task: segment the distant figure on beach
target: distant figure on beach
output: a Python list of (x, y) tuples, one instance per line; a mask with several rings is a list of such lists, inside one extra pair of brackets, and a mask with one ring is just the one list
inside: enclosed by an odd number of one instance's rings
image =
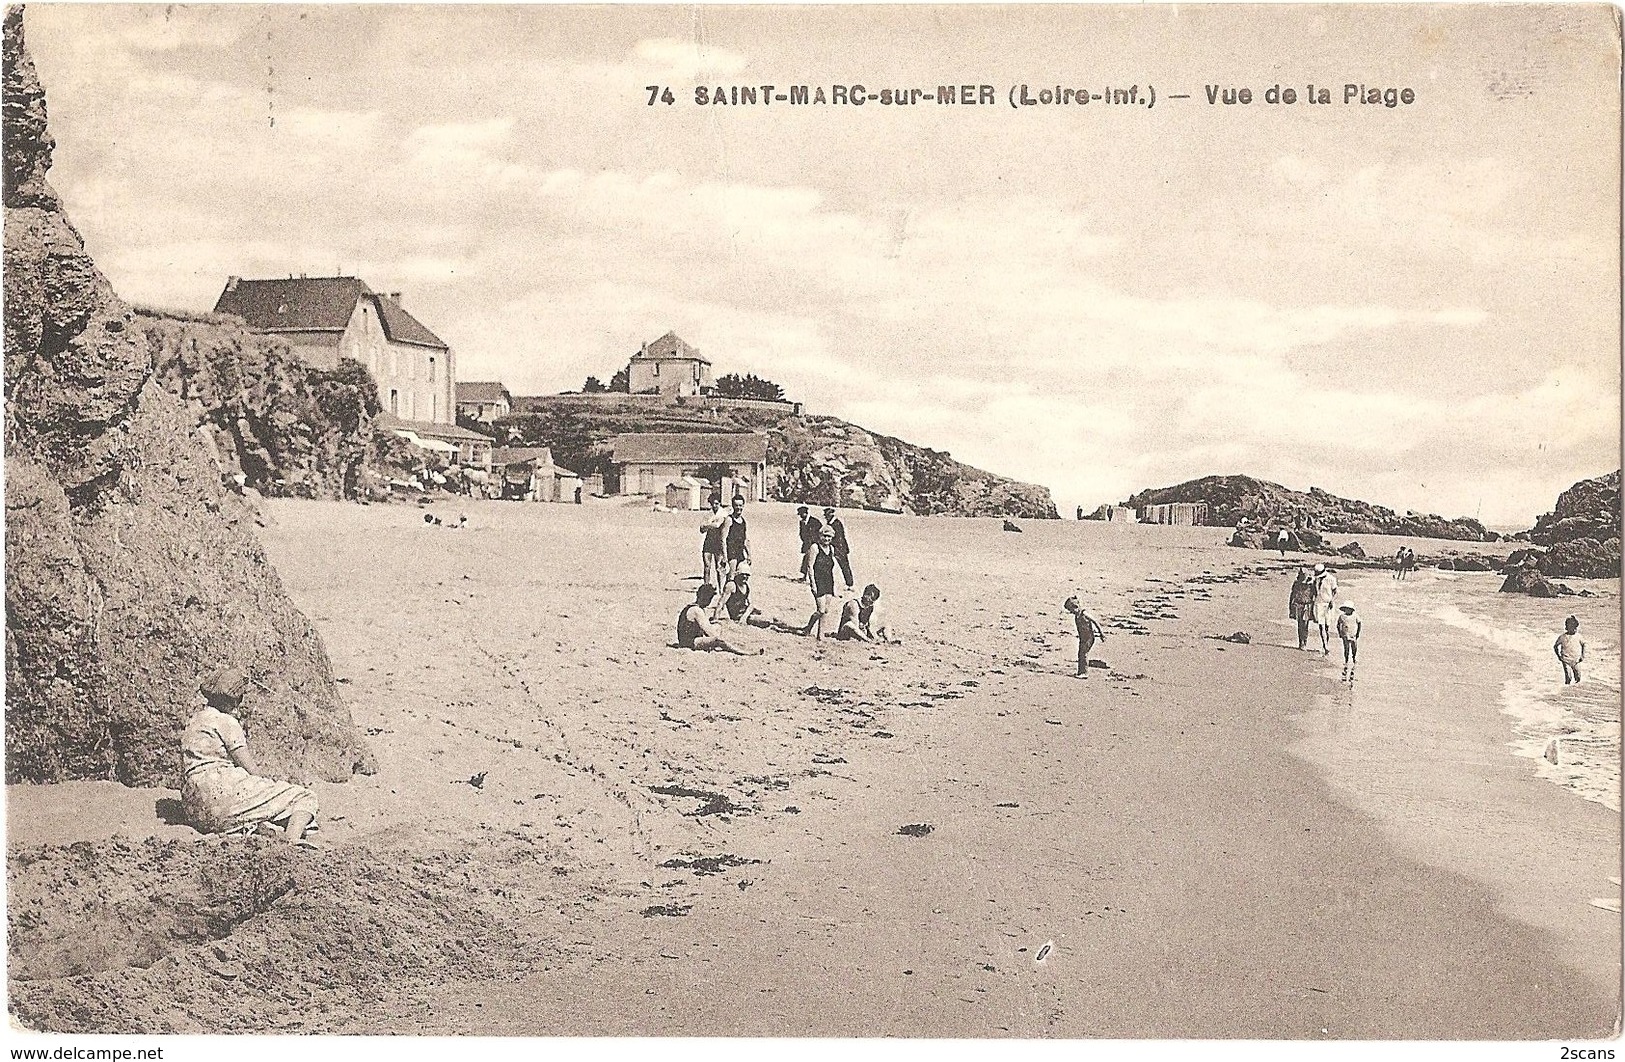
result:
[(716, 588), (708, 583), (702, 583), (696, 590), (695, 601), (684, 607), (677, 616), (677, 641), (680, 648), (702, 651), (718, 651), (742, 656), (759, 655), (765, 651), (758, 649), (755, 654), (747, 652), (732, 645), (722, 638), (708, 611), (716, 597)]
[(1579, 622), (1577, 616), (1571, 615), (1565, 619), (1565, 633), (1559, 636), (1554, 643), (1554, 653), (1559, 660), (1563, 670), (1565, 685), (1581, 683), (1580, 665), (1585, 658), (1585, 644), (1578, 634)]
[(834, 575), (837, 564), (833, 546), (834, 532), (832, 528), (825, 526), (820, 529), (818, 541), (805, 552), (802, 565), (802, 574), (809, 582), (815, 607), (804, 633), (814, 634), (817, 640), (822, 640), (826, 623), (832, 617), (836, 604)]
[(1395, 579), (1405, 579), (1416, 564), (1416, 553), (1407, 546), (1401, 546), (1395, 556)]
[(1104, 641), (1105, 632), (1095, 617), (1082, 607), (1077, 596), (1067, 598), (1063, 606), (1066, 611), (1074, 616), (1078, 640), (1077, 678), (1088, 678), (1089, 653), (1096, 641)]
[(1309, 568), (1303, 567), (1299, 571), (1289, 593), (1289, 618), (1296, 620), (1300, 650), (1307, 649), (1308, 631), (1314, 615), (1315, 587), (1313, 574)]
[(311, 846), (306, 839), (319, 808), (315, 795), (305, 787), (258, 776), (255, 762), (248, 750), (244, 729), (236, 717), (251, 682), (246, 672), (228, 667), (214, 673), (199, 686), (206, 705), (194, 713), (185, 726), (180, 740), (184, 772), (180, 798), (188, 821), (203, 833), (276, 833), (287, 841)]
[(1274, 544), (1284, 559), (1286, 551), (1292, 546), (1292, 535), (1284, 528), (1277, 531)]
[(746, 502), (743, 495), (737, 494), (732, 498), (731, 511), (725, 519), (724, 530), (724, 542), (727, 576), (731, 577), (741, 563), (748, 562), (751, 558), (748, 540), (748, 532), (744, 512)]
[(1319, 629), (1324, 656), (1329, 656), (1329, 643), (1334, 602), (1338, 591), (1338, 586), (1334, 572), (1323, 564), (1316, 564), (1314, 575), (1314, 587), (1315, 591), (1313, 611), (1315, 621)]
[(849, 559), (850, 555), (850, 548), (844, 524), (838, 517), (835, 507), (825, 507), (823, 511), (824, 515), (824, 525), (833, 530), (834, 535), (832, 544), (836, 560), (842, 572), (847, 589), (851, 590), (855, 586)]
[(1344, 653), (1343, 678), (1352, 683), (1357, 659), (1357, 651), (1362, 625), (1353, 602), (1345, 600), (1338, 607), (1339, 614), (1336, 621), (1337, 634), (1342, 641)]
[(702, 519), (699, 526), (702, 536), (702, 582), (714, 586), (720, 594), (726, 584), (725, 570), (727, 565), (724, 535), (727, 514), (721, 513), (721, 495), (713, 493), (708, 500), (709, 511)]
[(836, 638), (843, 640), (853, 640), (891, 644), (901, 644), (901, 639), (893, 635), (878, 604), (881, 593), (876, 585), (868, 584), (858, 598), (848, 598), (842, 604)]

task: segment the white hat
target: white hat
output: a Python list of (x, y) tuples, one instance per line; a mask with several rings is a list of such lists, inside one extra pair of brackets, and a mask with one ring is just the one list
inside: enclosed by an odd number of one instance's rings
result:
[(1314, 570), (1317, 574), (1325, 571), (1325, 565), (1322, 563), (1317, 563), (1314, 568)]
[(742, 574), (747, 575), (751, 573), (750, 561), (741, 560), (737, 565), (735, 569), (735, 575)]
[(1338, 607), (1340, 611), (1355, 611), (1355, 604), (1350, 600), (1344, 599), (1339, 605)]

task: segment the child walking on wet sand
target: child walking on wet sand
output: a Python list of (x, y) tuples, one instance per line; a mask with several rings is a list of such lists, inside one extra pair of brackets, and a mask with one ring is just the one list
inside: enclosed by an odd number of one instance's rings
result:
[(1585, 656), (1585, 644), (1578, 634), (1579, 622), (1577, 616), (1569, 615), (1565, 621), (1565, 633), (1559, 636), (1554, 644), (1554, 653), (1559, 660), (1563, 670), (1565, 685), (1581, 683), (1580, 665)]
[(1104, 640), (1105, 634), (1096, 618), (1081, 606), (1077, 596), (1067, 598), (1063, 606), (1067, 612), (1074, 615), (1078, 639), (1078, 650), (1077, 677), (1088, 678), (1088, 654), (1097, 640)]
[(1360, 636), (1362, 625), (1353, 602), (1346, 600), (1339, 605), (1339, 613), (1336, 623), (1337, 634), (1341, 638), (1344, 651), (1344, 661), (1343, 678), (1349, 682), (1353, 681), (1357, 657), (1358, 640)]

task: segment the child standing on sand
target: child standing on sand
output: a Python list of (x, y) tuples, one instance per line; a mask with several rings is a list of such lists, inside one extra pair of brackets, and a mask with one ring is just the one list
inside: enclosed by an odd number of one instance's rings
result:
[(1074, 596), (1065, 600), (1063, 608), (1074, 616), (1078, 640), (1078, 650), (1077, 677), (1088, 678), (1088, 655), (1096, 640), (1104, 640), (1105, 634), (1097, 619), (1081, 606), (1078, 598)]
[(1565, 619), (1565, 633), (1559, 636), (1554, 644), (1554, 653), (1562, 665), (1565, 685), (1581, 683), (1581, 676), (1579, 666), (1584, 659), (1585, 644), (1578, 634), (1579, 622), (1577, 616), (1571, 615)]
[(1357, 650), (1362, 624), (1353, 602), (1345, 600), (1339, 606), (1339, 613), (1336, 623), (1336, 630), (1343, 643), (1345, 665), (1343, 672), (1343, 678), (1352, 683), (1357, 659)]

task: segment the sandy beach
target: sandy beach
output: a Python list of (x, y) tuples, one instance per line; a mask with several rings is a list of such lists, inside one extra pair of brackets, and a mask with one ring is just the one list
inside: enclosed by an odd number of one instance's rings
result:
[[(1612, 1035), (1619, 1011), (1619, 916), (1587, 901), (1618, 895), (1618, 814), (1538, 776), (1496, 705), (1504, 671), (1522, 666), (1463, 629), (1402, 619), (1408, 600), (1457, 588), (1370, 571), (1344, 573), (1371, 626), (1353, 691), (1317, 653), (1300, 653), (1284, 616), (1289, 559), (1221, 546), (1224, 530), (1028, 521), (1017, 535), (995, 521), (849, 515), (858, 583), (878, 582), (906, 645), (825, 644), (756, 629), (730, 631), (761, 658), (671, 649), (674, 618), (698, 581), (697, 517), (598, 500), (585, 506), (471, 503), (467, 530), (426, 527), (413, 507), (271, 502), (262, 537), (291, 596), (319, 628), (379, 772), (320, 789), (323, 849), (304, 853), (265, 841), (207, 839), (159, 817), (175, 793), (90, 783), (8, 789), (12, 1015), (29, 1027), (67, 1031), (1283, 1038), (1592, 1038)], [(811, 602), (796, 573), (792, 508), (758, 504), (750, 510), (758, 606), (799, 622)], [(1061, 600), (1078, 591), (1109, 632), (1088, 682), (1071, 677), (1075, 645)]]

